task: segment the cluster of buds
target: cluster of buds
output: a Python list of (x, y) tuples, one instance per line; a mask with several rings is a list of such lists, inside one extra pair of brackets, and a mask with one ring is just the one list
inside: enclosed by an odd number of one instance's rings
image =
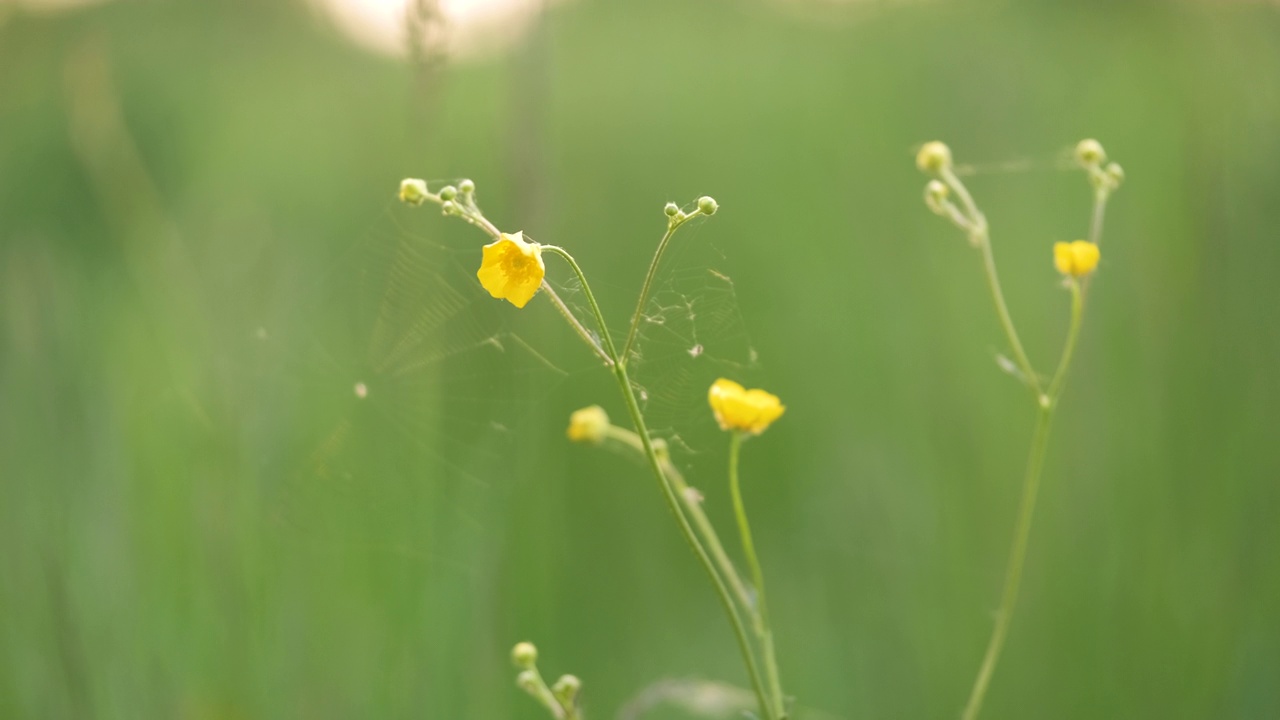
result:
[(697, 201), (696, 206), (692, 211), (686, 212), (674, 203), (670, 202), (665, 205), (664, 212), (668, 218), (669, 228), (675, 228), (692, 218), (700, 215), (711, 216), (718, 210), (718, 203), (712, 198), (708, 196), (702, 196)]
[(448, 184), (435, 193), (431, 193), (425, 180), (417, 178), (406, 178), (401, 181), (398, 197), (401, 202), (413, 206), (420, 206), (429, 201), (440, 205), (442, 213), (447, 216), (466, 216), (479, 212), (475, 199), (475, 183), (468, 179), (463, 179), (456, 185)]
[(537, 668), (538, 651), (531, 642), (519, 642), (512, 649), (512, 661), (520, 670), (516, 682), (518, 686), (545, 707), (556, 720), (579, 720), (581, 715), (578, 699), (581, 688), (581, 680), (572, 674), (562, 675), (552, 686), (548, 687)]
[(1106, 151), (1096, 139), (1086, 139), (1079, 142), (1076, 147), (1074, 153), (1075, 162), (1089, 173), (1090, 180), (1096, 191), (1100, 193), (1108, 194), (1118, 188), (1125, 178), (1123, 168), (1115, 162), (1107, 163)]

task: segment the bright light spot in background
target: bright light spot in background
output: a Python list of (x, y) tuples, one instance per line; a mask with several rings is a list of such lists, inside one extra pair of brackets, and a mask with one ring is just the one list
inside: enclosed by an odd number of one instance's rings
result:
[(20, 9), (29, 10), (35, 12), (54, 12), (73, 9), (89, 5), (105, 2), (105, 0), (0, 0), (0, 12), (7, 6), (15, 6)]
[[(427, 23), (422, 41), (426, 47), (453, 57), (475, 57), (500, 52), (517, 42), (532, 25), (538, 14), (552, 0), (427, 0), (426, 4), (436, 15)], [(409, 53), (410, 14), (416, 11), (418, 0), (310, 0), (319, 8), (352, 40), (371, 50), (389, 55), (403, 57)], [(423, 27), (422, 23), (414, 22), (415, 29)]]

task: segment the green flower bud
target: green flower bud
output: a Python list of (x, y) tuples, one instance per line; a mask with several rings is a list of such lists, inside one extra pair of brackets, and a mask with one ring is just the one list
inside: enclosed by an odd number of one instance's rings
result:
[(718, 205), (714, 199), (708, 196), (699, 197), (697, 204), (699, 211), (703, 214), (709, 216), (714, 214), (718, 209)]
[(1105, 172), (1111, 184), (1112, 188), (1116, 188), (1122, 183), (1125, 178), (1124, 170), (1119, 164), (1112, 162), (1105, 168)]
[(674, 203), (670, 202), (665, 205), (664, 210), (665, 214), (669, 217), (676, 217), (680, 212), (680, 208)]
[(401, 181), (399, 192), (399, 199), (403, 202), (410, 205), (419, 206), (423, 204), (430, 194), (424, 180), (413, 178), (407, 178)]
[(924, 144), (917, 153), (916, 162), (918, 168), (923, 172), (931, 174), (939, 174), (942, 170), (952, 167), (952, 156), (949, 147), (940, 141), (932, 141)]
[(518, 687), (536, 698), (540, 696), (540, 684), (537, 673), (532, 670), (524, 670), (517, 675), (516, 682)]
[(1094, 139), (1085, 139), (1078, 143), (1075, 150), (1075, 157), (1078, 163), (1083, 166), (1088, 167), (1096, 166), (1105, 161), (1106, 157), (1105, 151), (1099, 142)]
[(441, 205), (442, 214), (447, 216), (456, 215), (460, 215), (461, 213), (460, 209), (454, 201), (444, 201)]
[(560, 677), (552, 687), (552, 692), (565, 708), (570, 708), (574, 706), (576, 702), (576, 698), (581, 688), (581, 683), (580, 679), (573, 675), (567, 674)]
[(936, 213), (941, 213), (943, 210), (943, 204), (949, 196), (950, 191), (947, 185), (940, 181), (935, 179), (930, 181), (926, 186), (925, 191), (925, 201), (927, 206)]
[(458, 185), (458, 191), (464, 195), (469, 195), (475, 192), (475, 183), (469, 179), (462, 179)]
[(451, 200), (455, 198), (458, 192), (457, 188), (451, 185), (447, 185), (439, 191), (439, 197), (443, 200)]
[(531, 669), (536, 665), (538, 654), (536, 646), (529, 642), (519, 642), (513, 647), (511, 656), (514, 664), (518, 667), (527, 669)]

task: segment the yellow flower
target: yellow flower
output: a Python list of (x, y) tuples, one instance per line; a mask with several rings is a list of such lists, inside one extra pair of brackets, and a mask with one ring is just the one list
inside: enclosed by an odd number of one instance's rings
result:
[(596, 444), (602, 443), (606, 437), (610, 422), (605, 410), (599, 406), (594, 405), (572, 412), (570, 420), (570, 424), (567, 430), (567, 435), (570, 440), (577, 442), (588, 442)]
[(722, 378), (715, 381), (709, 392), (708, 399), (717, 421), (723, 430), (737, 430), (759, 435), (774, 421), (784, 413), (785, 408), (780, 402), (778, 397), (760, 389), (748, 390), (736, 382)]
[(1100, 250), (1095, 244), (1085, 240), (1077, 240), (1072, 242), (1057, 242), (1054, 246), (1054, 258), (1056, 267), (1061, 273), (1077, 277), (1085, 276), (1095, 269), (1100, 259)]
[(484, 246), (482, 263), (477, 275), (483, 287), (495, 298), (507, 300), (520, 309), (524, 307), (539, 289), (545, 274), (545, 266), (541, 256), (541, 246), (525, 241), (521, 232), (512, 235), (504, 234), (496, 241)]

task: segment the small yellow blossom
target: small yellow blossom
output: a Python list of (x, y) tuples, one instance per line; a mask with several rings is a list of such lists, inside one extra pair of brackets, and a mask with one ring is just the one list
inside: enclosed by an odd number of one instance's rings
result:
[(1061, 273), (1077, 277), (1085, 276), (1095, 269), (1100, 259), (1100, 250), (1095, 244), (1085, 240), (1077, 240), (1072, 242), (1057, 242), (1054, 246), (1054, 259), (1056, 267)]
[(785, 410), (778, 397), (760, 389), (748, 389), (733, 381), (721, 378), (711, 386), (708, 397), (712, 409), (721, 429), (743, 431), (758, 435), (783, 414)]
[(572, 412), (570, 420), (570, 424), (567, 430), (567, 435), (570, 440), (577, 442), (588, 442), (596, 444), (602, 443), (606, 437), (610, 422), (605, 410), (599, 406), (594, 405)]
[(520, 309), (524, 307), (539, 289), (545, 275), (545, 266), (541, 256), (541, 246), (524, 240), (522, 233), (518, 232), (513, 235), (503, 233), (497, 241), (484, 246), (482, 263), (477, 275), (483, 287), (495, 298), (507, 300)]

